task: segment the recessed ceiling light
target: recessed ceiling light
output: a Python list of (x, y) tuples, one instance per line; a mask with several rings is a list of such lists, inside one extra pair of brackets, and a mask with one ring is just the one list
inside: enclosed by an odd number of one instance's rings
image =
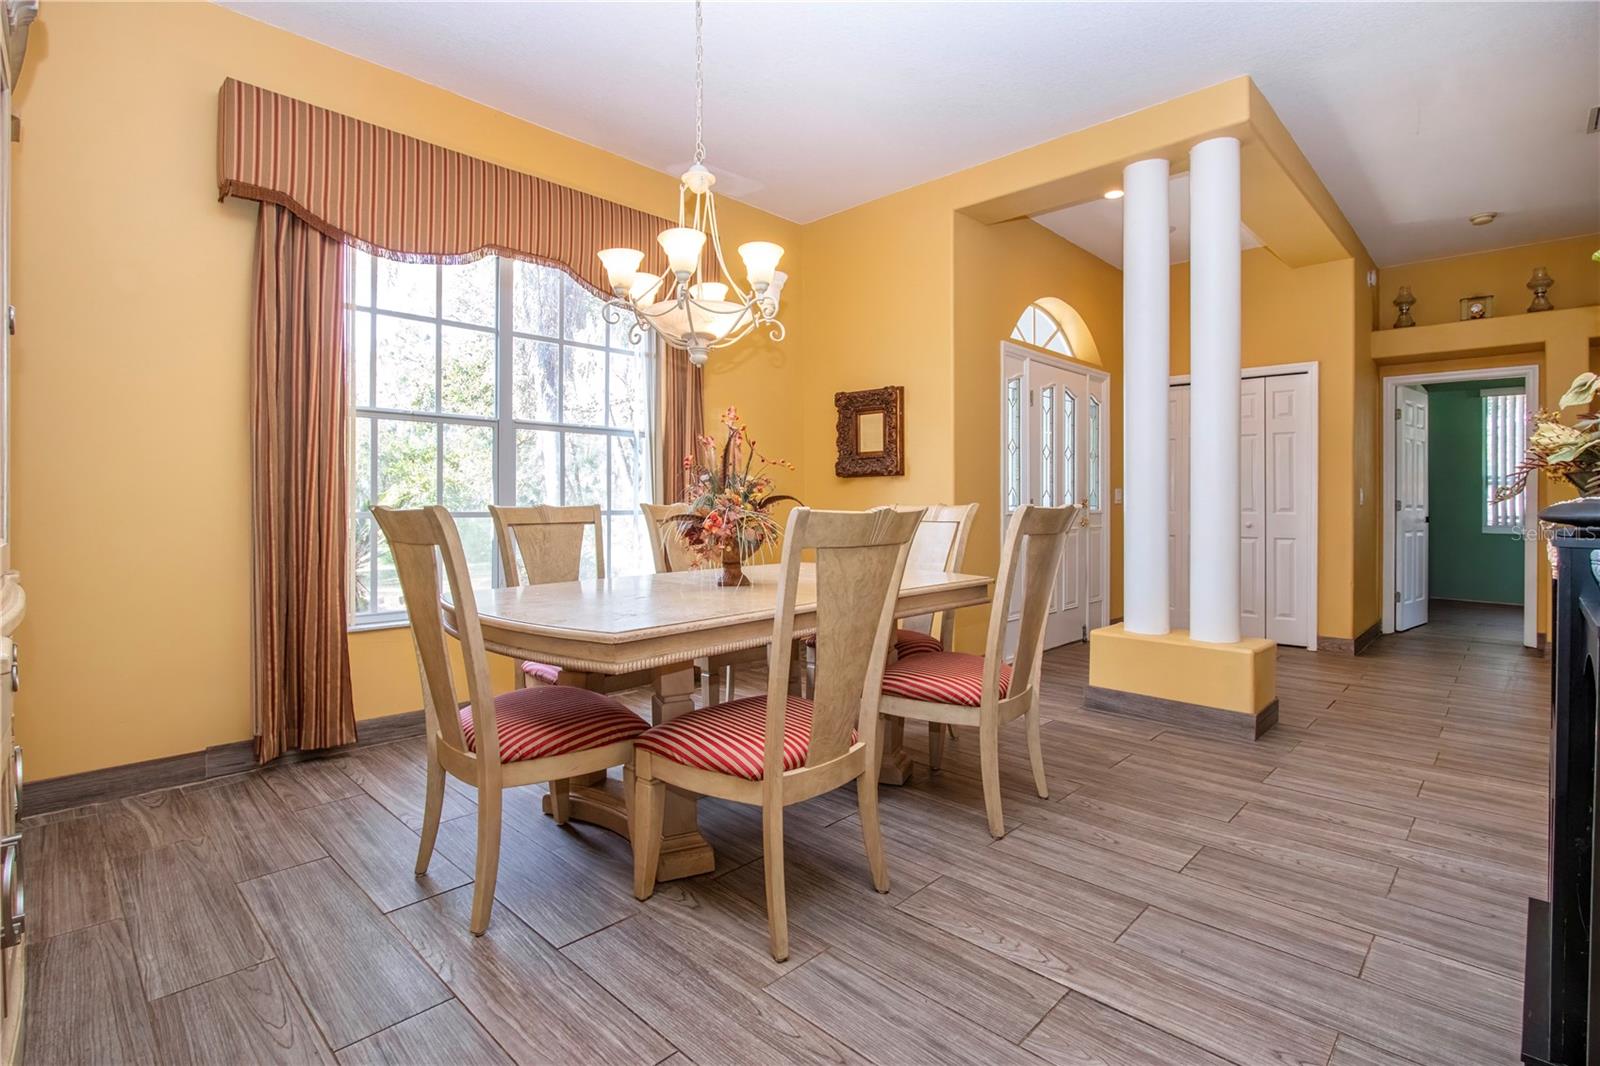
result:
[(1120, 189), (1112, 189), (1107, 191), (1103, 194), (1105, 199), (1112, 200), (1122, 199), (1124, 195), (1124, 191)]
[(1468, 221), (1475, 226), (1482, 226), (1487, 225), (1494, 221), (1498, 216), (1498, 212), (1481, 212), (1473, 215), (1469, 216)]

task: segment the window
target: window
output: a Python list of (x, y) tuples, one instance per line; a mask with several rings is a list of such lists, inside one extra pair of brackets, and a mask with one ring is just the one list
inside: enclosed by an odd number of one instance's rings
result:
[(1525, 393), (1522, 388), (1498, 388), (1482, 390), (1484, 448), (1484, 532), (1520, 533), (1525, 525), (1523, 493), (1504, 500), (1497, 499), (1498, 494), (1513, 483), (1516, 469), (1525, 452), (1528, 416)]
[(1063, 418), (1062, 445), (1063, 458), (1062, 463), (1063, 485), (1061, 500), (1062, 505), (1072, 505), (1075, 501), (1077, 488), (1075, 479), (1076, 455), (1075, 449), (1076, 435), (1076, 398), (1070, 389), (1063, 387), (1062, 394), (1062, 414)]
[(638, 503), (652, 498), (650, 443), (654, 364), (649, 337), (632, 344), (625, 325), (607, 326), (602, 301), (558, 269), (490, 257), (460, 265), (411, 264), (351, 251), (349, 340), (355, 413), (352, 489), (350, 605), (355, 624), (398, 620), (404, 607), (394, 563), (367, 509), (373, 502), (404, 508), (440, 503), (455, 515), (474, 582), (487, 584), (499, 576), (489, 504), (599, 504), (603, 507), (608, 575), (649, 571), (651, 564)]
[(1090, 511), (1097, 512), (1101, 510), (1100, 457), (1101, 453), (1100, 437), (1101, 429), (1101, 405), (1099, 400), (1091, 395), (1089, 399), (1088, 454), (1088, 507)]
[(1021, 446), (1022, 418), (1021, 401), (1022, 383), (1020, 375), (1008, 379), (1006, 385), (1006, 470), (1005, 507), (1008, 514), (1021, 506)]
[(1054, 506), (1053, 491), (1055, 481), (1054, 402), (1055, 386), (1047, 386), (1040, 391), (1041, 407), (1040, 425), (1041, 431), (1041, 458), (1039, 496), (1040, 505), (1047, 507)]
[(1070, 357), (1072, 353), (1060, 324), (1050, 313), (1036, 302), (1025, 309), (1014, 328), (1010, 338)]

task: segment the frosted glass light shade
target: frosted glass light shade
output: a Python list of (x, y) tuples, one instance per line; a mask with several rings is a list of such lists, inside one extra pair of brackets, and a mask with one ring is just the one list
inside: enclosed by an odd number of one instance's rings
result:
[(777, 313), (782, 290), (789, 276), (783, 271), (776, 271), (768, 287), (762, 295), (763, 300), (769, 303), (768, 317), (775, 317)]
[(778, 263), (784, 253), (784, 248), (774, 243), (761, 241), (743, 243), (737, 250), (743, 260), (750, 286), (758, 291), (771, 283)]
[(645, 272), (634, 273), (628, 283), (628, 298), (637, 303), (642, 303), (651, 299), (661, 284), (662, 278), (658, 275)]
[(705, 344), (713, 344), (732, 332), (746, 315), (746, 309), (740, 304), (729, 301), (708, 302), (701, 307), (668, 300), (655, 303), (642, 309), (652, 328), (671, 341), (684, 347), (690, 347), (693, 339)]
[(667, 256), (672, 270), (680, 275), (691, 274), (697, 269), (701, 253), (706, 240), (706, 232), (688, 227), (674, 227), (663, 231), (658, 237), (658, 242)]
[(641, 251), (629, 248), (611, 248), (599, 251), (598, 256), (606, 271), (609, 284), (614, 292), (628, 287), (633, 276), (639, 271), (645, 254)]
[(718, 282), (703, 282), (690, 287), (689, 295), (696, 300), (702, 302), (725, 301), (727, 296), (729, 285)]

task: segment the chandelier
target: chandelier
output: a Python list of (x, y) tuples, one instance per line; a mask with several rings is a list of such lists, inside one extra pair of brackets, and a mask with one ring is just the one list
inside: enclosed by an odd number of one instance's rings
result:
[[(680, 178), (678, 226), (664, 230), (657, 239), (670, 264), (660, 275), (640, 271), (645, 252), (629, 248), (611, 248), (598, 252), (614, 296), (605, 305), (605, 318), (614, 326), (629, 317), (634, 342), (639, 342), (645, 329), (653, 330), (672, 346), (686, 349), (694, 366), (704, 366), (710, 349), (725, 347), (764, 327), (774, 341), (782, 341), (786, 330), (777, 318), (780, 294), (788, 275), (776, 269), (784, 248), (762, 240), (739, 245), (749, 289), (740, 289), (726, 265), (717, 228), (713, 174), (704, 166), (703, 121), (703, 47), (701, 3), (695, 0), (695, 35), (696, 142), (692, 166)], [(704, 251), (708, 242), (722, 281), (704, 281)]]

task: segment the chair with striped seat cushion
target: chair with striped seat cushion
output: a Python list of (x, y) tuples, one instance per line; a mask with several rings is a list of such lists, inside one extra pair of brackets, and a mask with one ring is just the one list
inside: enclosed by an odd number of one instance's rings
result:
[[(762, 780), (767, 697), (760, 694), (685, 713), (638, 736), (635, 750), (646, 750), (678, 764), (755, 781)], [(782, 748), (782, 768), (786, 773), (805, 764), (810, 745), (813, 707), (811, 701), (798, 696), (787, 696)]]
[(558, 685), (561, 670), (558, 666), (530, 661), (522, 661), (520, 665), (523, 674), (540, 681), (547, 685)]
[[(1015, 718), (1026, 719), (1028, 748), (1036, 791), (1041, 798), (1048, 798), (1040, 733), (1040, 662), (1044, 639), (1043, 621), (1069, 528), (1078, 511), (1077, 507), (1043, 508), (1029, 505), (1014, 512), (1005, 535), (993, 602), (1012, 605), (1022, 622), (1016, 627), (1016, 661), (1008, 666), (1002, 658), (1008, 627), (1007, 611), (992, 611), (983, 655), (938, 651), (917, 652), (901, 658), (884, 670), (880, 714), (896, 724), (910, 719), (926, 722), (930, 729), (929, 765), (938, 769), (936, 740), (941, 741), (944, 725), (977, 727), (980, 771), (988, 827), (995, 838), (1005, 835), (999, 780), (999, 729)], [(1021, 573), (1021, 596), (1013, 600), (1011, 588)]]
[[(894, 616), (909, 549), (920, 513), (901, 514), (887, 508), (864, 512), (816, 511), (797, 505), (788, 515), (775, 588), (776, 603), (765, 694), (686, 711), (641, 734), (634, 742), (635, 797), (630, 824), (636, 898), (651, 898), (660, 869), (665, 821), (664, 801), (668, 787), (759, 807), (771, 955), (780, 963), (789, 956), (784, 874), (784, 808), (854, 782), (863, 842), (876, 891), (888, 892), (889, 880), (878, 820), (878, 706), (884, 699), (881, 680), (893, 633)], [(804, 555), (814, 554), (811, 577), (816, 594), (814, 613), (825, 670), (823, 687), (810, 699), (791, 694), (791, 669), (800, 653), (794, 627)]]
[[(625, 793), (632, 795), (633, 738), (648, 728), (642, 719), (603, 694), (572, 686), (533, 684), (495, 696), (472, 581), (454, 518), (441, 506), (404, 510), (378, 506), (371, 509), (390, 549), (403, 592), (422, 685), (427, 736), (423, 814), (414, 872), (420, 877), (428, 872), (441, 820), (448, 777), (476, 790), (476, 848), (469, 929), (474, 936), (484, 934), (492, 918), (498, 869), (504, 790), (531, 784), (549, 783), (549, 811), (560, 825), (570, 816), (569, 782), (622, 766)], [(461, 665), (456, 667), (440, 607), (447, 582)], [(466, 703), (456, 678), (465, 675)]]
[[(913, 700), (978, 708), (982, 701), (982, 682), (985, 660), (983, 656), (962, 653), (938, 651), (917, 654), (889, 666), (884, 673), (883, 688), (885, 693)], [(999, 672), (997, 697), (1004, 699), (1009, 691), (1012, 674), (1011, 665), (1002, 665)]]
[(944, 647), (940, 639), (930, 634), (902, 628), (895, 631), (894, 641), (897, 657), (902, 658), (915, 654), (944, 652)]
[[(500, 760), (502, 764), (552, 757), (633, 739), (648, 727), (645, 721), (609, 696), (569, 686), (549, 686), (514, 690), (494, 697), (495, 723), (499, 738)], [(468, 752), (477, 752), (473, 715), (470, 702), (458, 711)]]

